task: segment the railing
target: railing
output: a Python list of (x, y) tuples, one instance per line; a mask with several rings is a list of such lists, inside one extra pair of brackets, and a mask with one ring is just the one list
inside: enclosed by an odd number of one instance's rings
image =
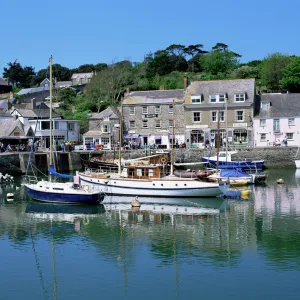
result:
[(37, 184), (38, 180), (39, 181), (37, 177), (32, 175), (24, 175), (22, 178), (23, 183), (30, 184)]

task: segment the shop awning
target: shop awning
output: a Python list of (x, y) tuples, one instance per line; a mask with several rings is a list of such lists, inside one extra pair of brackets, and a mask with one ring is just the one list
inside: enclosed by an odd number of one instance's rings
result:
[(149, 137), (151, 135), (149, 134), (140, 134), (141, 137)]
[(161, 136), (155, 136), (155, 140), (160, 140), (161, 138)]
[(124, 139), (137, 139), (139, 136), (139, 134), (126, 134), (125, 136), (124, 134)]
[(174, 135), (169, 135), (169, 138), (172, 139), (174, 138), (175, 140), (175, 135), (173, 136)]

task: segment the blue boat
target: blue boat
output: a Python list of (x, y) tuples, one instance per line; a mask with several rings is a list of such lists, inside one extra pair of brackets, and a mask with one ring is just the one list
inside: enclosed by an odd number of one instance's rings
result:
[(264, 160), (248, 160), (232, 161), (231, 156), (232, 154), (236, 154), (238, 152), (234, 151), (229, 151), (226, 153), (225, 151), (221, 151), (220, 153), (219, 151), (219, 156), (207, 157), (202, 157), (202, 162), (204, 162), (208, 164), (213, 167), (218, 168), (221, 166), (228, 166), (232, 168), (246, 168), (251, 169), (262, 170), (264, 167)]

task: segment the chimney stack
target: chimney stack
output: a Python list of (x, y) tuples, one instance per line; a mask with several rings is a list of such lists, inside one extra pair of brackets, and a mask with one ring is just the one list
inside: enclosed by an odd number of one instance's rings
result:
[(185, 73), (184, 76), (183, 83), (183, 87), (185, 91), (187, 88), (188, 83), (187, 78), (187, 73)]
[(124, 93), (124, 97), (125, 97), (130, 93), (130, 89), (128, 88), (126, 88), (126, 92)]

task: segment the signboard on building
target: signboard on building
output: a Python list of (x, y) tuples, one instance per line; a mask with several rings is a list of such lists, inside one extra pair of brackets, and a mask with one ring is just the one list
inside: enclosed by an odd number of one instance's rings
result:
[(158, 117), (158, 114), (147, 114), (146, 113), (145, 118), (153, 118)]
[(236, 127), (234, 128), (239, 127), (241, 128), (242, 127), (247, 127), (247, 123), (233, 123), (233, 127)]

